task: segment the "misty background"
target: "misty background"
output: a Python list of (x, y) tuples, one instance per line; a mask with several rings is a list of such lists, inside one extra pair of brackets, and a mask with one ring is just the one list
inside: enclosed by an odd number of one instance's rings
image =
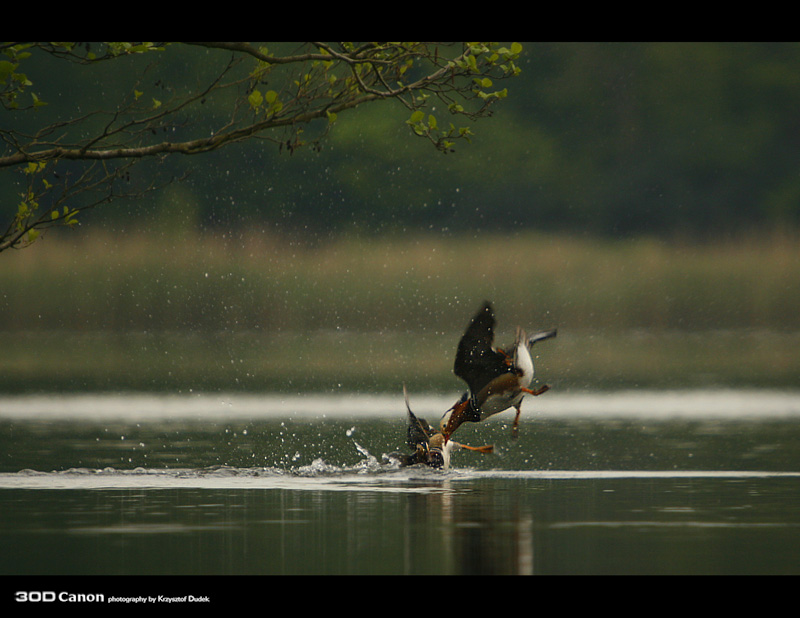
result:
[[(500, 338), (510, 338), (517, 322), (529, 329), (559, 327), (559, 337), (539, 350), (541, 379), (561, 389), (718, 386), (793, 387), (799, 385), (800, 263), (796, 229), (800, 215), (800, 45), (793, 43), (523, 43), (522, 74), (504, 84), (510, 90), (491, 118), (475, 123), (473, 142), (445, 156), (413, 136), (398, 103), (376, 103), (341, 115), (322, 149), (280, 150), (270, 142), (254, 140), (199, 157), (174, 157), (138, 166), (131, 183), (189, 175), (142, 200), (113, 203), (82, 215), (78, 229), (51, 231), (30, 248), (0, 255), (1, 388), (9, 392), (61, 390), (166, 390), (399, 391), (403, 380), (419, 390), (461, 389), (450, 370), (458, 336), (484, 297), (496, 304)], [(54, 73), (44, 65), (27, 70), (49, 104), (40, 114), (101, 107), (144, 69), (136, 58), (90, 70), (74, 68)], [(206, 51), (188, 48), (162, 62), (160, 87), (175, 88), (208, 72)], [(13, 180), (0, 186), (0, 211), (6, 219), (16, 211), (19, 187)]]

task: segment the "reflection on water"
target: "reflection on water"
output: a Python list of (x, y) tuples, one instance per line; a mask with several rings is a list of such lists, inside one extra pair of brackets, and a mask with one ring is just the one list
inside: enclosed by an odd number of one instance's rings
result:
[[(246, 397), (17, 399), (0, 401), (0, 543), (3, 574), (537, 574), (584, 573), (798, 573), (800, 563), (800, 398), (790, 393), (727, 393), (668, 394), (553, 397), (553, 404), (529, 407), (517, 442), (510, 440), (510, 415), (464, 429), (463, 442), (496, 444), (496, 455), (459, 452), (450, 471), (395, 467), (383, 454), (403, 448), (403, 400), (277, 400)], [(419, 398), (414, 409), (432, 421), (445, 404), (434, 398)]]

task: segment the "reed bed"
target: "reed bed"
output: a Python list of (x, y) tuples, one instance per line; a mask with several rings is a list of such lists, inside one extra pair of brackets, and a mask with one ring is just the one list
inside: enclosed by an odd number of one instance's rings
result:
[(658, 328), (684, 330), (742, 328), (797, 330), (800, 326), (800, 243), (791, 235), (700, 244), (672, 243), (650, 239), (614, 241), (530, 234), (482, 237), (393, 236), (377, 238), (347, 238), (313, 244), (265, 235), (236, 236), (207, 234), (173, 239), (89, 234), (76, 239), (49, 239), (26, 250), (0, 255), (0, 328), (7, 330), (207, 330), (265, 329), (270, 330), (447, 331), (460, 328), (483, 297), (495, 301), (501, 319), (535, 325), (601, 329)]
[(425, 389), (458, 388), (450, 370), (457, 337), (483, 298), (494, 300), (498, 315), (498, 338), (510, 338), (517, 323), (532, 328), (559, 327), (559, 339), (541, 345), (541, 365), (566, 388), (721, 385), (796, 386), (800, 375), (797, 341), (800, 324), (800, 247), (795, 234), (781, 233), (701, 243), (639, 239), (617, 241), (533, 233), (445, 236), (399, 234), (380, 238), (342, 237), (322, 243), (263, 234), (185, 234), (169, 237), (83, 233), (70, 237), (52, 236), (26, 250), (0, 255), (0, 343), (3, 347), (1, 389), (14, 390), (48, 387), (166, 389), (395, 389), (404, 380)]

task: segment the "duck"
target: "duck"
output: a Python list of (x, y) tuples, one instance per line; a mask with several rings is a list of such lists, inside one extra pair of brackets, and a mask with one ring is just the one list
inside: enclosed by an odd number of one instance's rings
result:
[(515, 340), (512, 345), (504, 348), (494, 348), (495, 313), (491, 302), (486, 300), (471, 320), (458, 344), (454, 365), (454, 373), (467, 384), (467, 389), (460, 398), (440, 419), (439, 430), (447, 441), (456, 429), (464, 422), (480, 422), (512, 407), (517, 409), (512, 429), (512, 438), (517, 439), (521, 403), (526, 393), (536, 397), (549, 390), (550, 386), (544, 385), (536, 389), (529, 388), (535, 374), (535, 370), (530, 350), (535, 343), (555, 337), (558, 329), (543, 330), (529, 336), (524, 329), (517, 327)]
[(424, 419), (414, 414), (410, 406), (408, 393), (405, 383), (403, 387), (408, 420), (406, 441), (407, 445), (412, 451), (410, 455), (395, 453), (391, 455), (400, 462), (401, 467), (420, 464), (439, 469), (448, 469), (450, 465), (452, 452), (458, 449), (464, 449), (484, 453), (492, 453), (494, 448), (492, 444), (476, 447), (463, 444), (450, 440), (445, 440), (445, 436), (441, 432), (435, 431), (431, 425)]

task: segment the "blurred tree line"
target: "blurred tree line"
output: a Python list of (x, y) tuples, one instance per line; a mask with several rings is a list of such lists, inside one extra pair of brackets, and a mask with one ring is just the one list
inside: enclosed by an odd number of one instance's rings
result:
[[(338, 120), (320, 150), (304, 149), (290, 152), (270, 142), (250, 141), (199, 157), (180, 157), (146, 163), (134, 173), (180, 177), (188, 170), (188, 177), (138, 201), (105, 206), (85, 217), (83, 222), (121, 230), (155, 225), (168, 232), (215, 226), (289, 231), (314, 237), (345, 232), (386, 233), (417, 230), (434, 232), (552, 230), (603, 235), (643, 234), (705, 236), (750, 229), (798, 225), (800, 217), (800, 43), (526, 43), (518, 63), (523, 72), (507, 84), (509, 96), (498, 104), (494, 117), (477, 123), (471, 145), (461, 145), (454, 154), (443, 154), (410, 136), (404, 113), (390, 113), (388, 101), (366, 107)], [(49, 83), (45, 96), (54, 103), (36, 113), (56, 113), (59, 100), (78, 98), (86, 108), (124, 84), (125, 74), (101, 75), (67, 71), (38, 78)], [(161, 87), (195, 79), (205, 70), (206, 51), (188, 48), (160, 74)], [(11, 183), (1, 188), (3, 205), (17, 188)], [(146, 185), (146, 177), (131, 179)]]

